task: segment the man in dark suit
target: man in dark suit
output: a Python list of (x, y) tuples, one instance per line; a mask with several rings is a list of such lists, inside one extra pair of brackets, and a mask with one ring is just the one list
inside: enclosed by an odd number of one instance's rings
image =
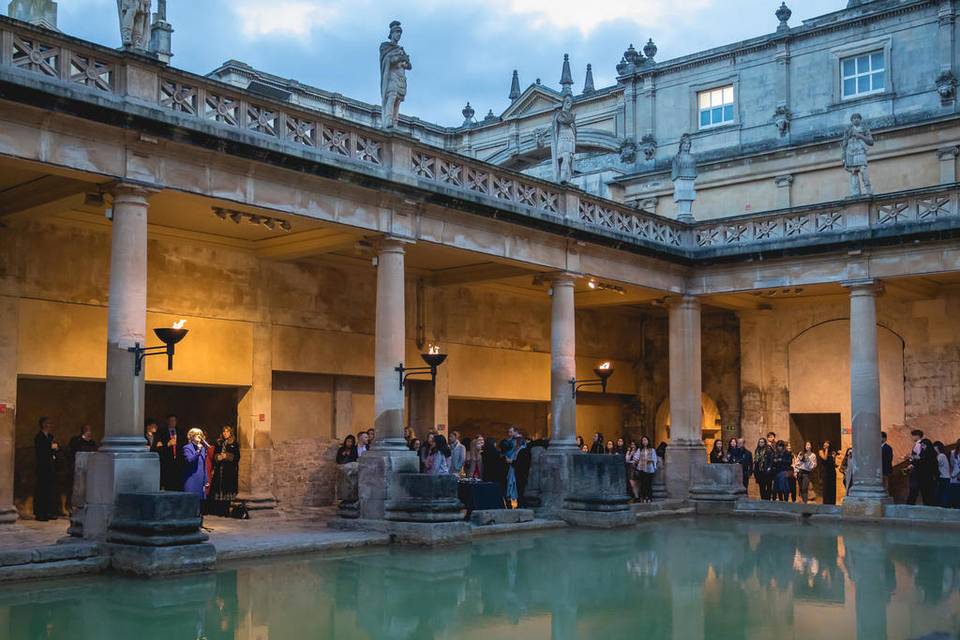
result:
[(888, 444), (886, 432), (881, 432), (882, 443), (881, 448), (882, 475), (883, 483), (885, 489), (888, 494), (890, 493), (890, 480), (893, 469), (893, 459), (894, 455), (892, 447)]
[(36, 520), (43, 521), (57, 518), (60, 513), (59, 497), (56, 486), (56, 457), (59, 450), (59, 446), (54, 437), (52, 431), (53, 425), (46, 416), (39, 419), (39, 430), (35, 438), (36, 475), (35, 482), (34, 503), (33, 507)]
[(170, 491), (182, 491), (183, 481), (180, 465), (180, 459), (182, 448), (186, 441), (184, 434), (178, 428), (176, 415), (167, 415), (166, 426), (158, 430), (152, 448), (159, 454), (160, 464), (160, 483), (162, 489)]

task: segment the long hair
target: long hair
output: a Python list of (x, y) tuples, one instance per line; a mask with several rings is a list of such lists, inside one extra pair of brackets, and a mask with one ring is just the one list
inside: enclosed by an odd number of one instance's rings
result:
[(451, 453), (450, 447), (448, 445), (445, 437), (441, 434), (435, 434), (433, 440), (434, 438), (434, 450), (440, 453), (445, 457), (450, 457)]

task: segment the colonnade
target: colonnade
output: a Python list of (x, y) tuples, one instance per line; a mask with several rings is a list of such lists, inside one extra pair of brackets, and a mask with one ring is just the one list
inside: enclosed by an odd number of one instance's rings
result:
[[(109, 521), (113, 498), (121, 491), (158, 491), (159, 474), (157, 457), (147, 452), (142, 432), (145, 388), (143, 375), (133, 376), (135, 355), (127, 349), (146, 342), (147, 262), (147, 221), (150, 192), (138, 186), (118, 183), (113, 190), (111, 260), (107, 338), (106, 419), (103, 448), (90, 468), (86, 532), (100, 536)], [(876, 298), (881, 289), (875, 281), (848, 283), (850, 299), (851, 383), (854, 453), (857, 472), (847, 500), (871, 513), (885, 500), (880, 467), (880, 390), (877, 353)], [(404, 397), (395, 368), (405, 361), (405, 253), (406, 239), (384, 237), (376, 244), (375, 425), (378, 436), (373, 450), (403, 458), (407, 452), (403, 436)], [(669, 301), (669, 347), (671, 432), (667, 481), (671, 496), (687, 497), (691, 465), (706, 458), (701, 436), (701, 302), (694, 296), (680, 294)], [(551, 451), (576, 453), (576, 401), (569, 381), (576, 377), (575, 348), (576, 331), (574, 289), (578, 274), (558, 273), (547, 276), (551, 286)], [(3, 464), (0, 480), (0, 522), (12, 503), (12, 464)], [(12, 459), (12, 443), (5, 442), (14, 425), (0, 414), (0, 455)]]

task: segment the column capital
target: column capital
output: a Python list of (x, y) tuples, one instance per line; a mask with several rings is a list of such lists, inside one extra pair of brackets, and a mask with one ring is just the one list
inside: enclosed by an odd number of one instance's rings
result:
[(794, 180), (794, 175), (790, 174), (776, 176), (774, 179), (776, 186), (782, 188), (790, 186)]
[(388, 253), (405, 253), (407, 245), (415, 244), (415, 240), (389, 235), (384, 235), (370, 240), (372, 247), (377, 254)]
[(870, 278), (858, 280), (846, 281), (841, 283), (843, 287), (849, 290), (851, 296), (871, 296), (875, 297), (881, 295), (884, 290), (883, 283), (875, 279)]
[(950, 146), (939, 148), (937, 150), (938, 159), (943, 160), (948, 160), (957, 158), (960, 153), (960, 146), (953, 145), (955, 146)]
[(701, 306), (700, 297), (695, 295), (683, 293), (685, 294), (673, 294), (665, 297), (664, 299), (668, 308), (680, 308), (684, 307), (691, 308), (698, 308)]
[(123, 181), (118, 181), (109, 185), (106, 191), (112, 195), (115, 201), (119, 199), (130, 200), (141, 200), (146, 202), (150, 196), (158, 192), (158, 189), (148, 187), (135, 183)]
[(584, 276), (581, 274), (564, 271), (557, 271), (543, 274), (539, 276), (542, 281), (550, 283), (553, 286), (573, 286), (577, 280)]

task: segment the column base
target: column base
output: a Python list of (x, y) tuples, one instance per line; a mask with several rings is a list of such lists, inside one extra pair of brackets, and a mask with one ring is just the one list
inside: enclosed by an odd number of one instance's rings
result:
[(883, 518), (885, 505), (893, 503), (891, 497), (885, 492), (882, 487), (858, 487), (844, 498), (841, 507), (843, 515), (847, 516), (869, 518)]
[(539, 481), (540, 485), (540, 506), (534, 510), (539, 518), (560, 518), (560, 512), (564, 509), (564, 503), (570, 492), (572, 459), (577, 456), (584, 456), (588, 455), (575, 448), (555, 448), (551, 445), (540, 457)]
[(693, 482), (695, 465), (706, 462), (706, 450), (702, 443), (698, 444), (692, 443), (670, 443), (666, 451), (666, 459), (664, 467), (664, 472), (667, 496), (672, 499), (687, 500), (690, 496), (690, 489)]
[(358, 460), (358, 490), (360, 518), (370, 520), (384, 520), (386, 515), (386, 504), (394, 495), (393, 487), (395, 473), (419, 473), (419, 460), (416, 452), (408, 450), (395, 450), (378, 448), (367, 452)]
[(252, 519), (260, 519), (266, 517), (278, 517), (279, 513), (276, 511), (277, 503), (276, 499), (270, 494), (239, 494), (235, 500), (243, 505), (246, 510), (248, 516)]
[(17, 510), (12, 506), (0, 507), (0, 527), (7, 525), (14, 525), (17, 521), (19, 516)]
[(122, 493), (159, 493), (160, 464), (158, 454), (144, 451), (142, 452), (97, 452), (88, 459), (85, 482), (86, 488), (86, 502), (80, 525), (85, 539), (101, 540), (105, 538), (113, 515), (117, 496)]

